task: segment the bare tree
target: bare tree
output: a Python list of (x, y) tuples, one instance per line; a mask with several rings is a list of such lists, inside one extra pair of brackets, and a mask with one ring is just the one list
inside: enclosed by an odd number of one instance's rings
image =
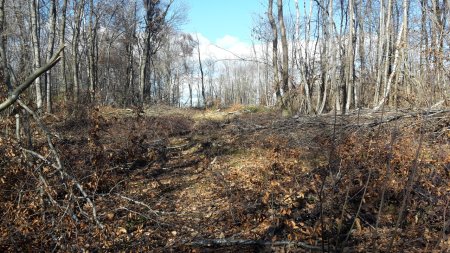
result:
[(144, 94), (147, 72), (148, 66), (150, 59), (157, 51), (161, 33), (163, 29), (165, 24), (168, 11), (174, 0), (169, 0), (165, 7), (162, 4), (160, 0), (152, 1), (154, 0), (144, 0), (145, 14), (145, 29), (143, 41), (143, 52), (140, 64), (139, 88), (140, 100), (142, 104), (144, 101)]

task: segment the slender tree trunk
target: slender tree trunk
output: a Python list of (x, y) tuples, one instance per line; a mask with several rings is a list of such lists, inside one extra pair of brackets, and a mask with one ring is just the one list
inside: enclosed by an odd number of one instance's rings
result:
[[(201, 93), (203, 101), (205, 107), (206, 109), (206, 96), (205, 91), (204, 78), (204, 74), (201, 57), (200, 47), (200, 43), (197, 35), (197, 48), (198, 56), (199, 68), (201, 76)], [(198, 99), (199, 101), (199, 98)]]
[[(63, 3), (61, 10), (61, 21), (59, 31), (60, 40), (59, 42), (60, 46), (65, 44), (65, 36), (66, 20), (67, 4), (67, 0), (64, 0)], [(66, 65), (65, 48), (64, 48), (61, 53), (61, 58), (62, 56), (61, 63), (61, 75), (62, 85), (64, 88), (64, 97), (67, 102), (68, 99), (68, 94), (69, 96), (68, 90), (67, 77), (65, 71), (66, 73)]]
[[(49, 23), (50, 29), (48, 37), (47, 52), (47, 56), (46, 61), (49, 62), (51, 57), (52, 57), (54, 50), (55, 43), (56, 25), (56, 0), (51, 0), (50, 12), (50, 16)], [(46, 108), (48, 113), (51, 113), (52, 109), (52, 87), (51, 70), (49, 70), (46, 74)]]
[[(35, 70), (40, 67), (40, 56), (39, 33), (38, 35), (39, 29), (38, 13), (39, 9), (39, 0), (30, 0), (29, 5), (31, 16), (31, 30), (33, 50), (33, 69)], [(41, 80), (39, 76), (35, 81), (36, 103), (38, 109), (41, 109), (43, 104), (42, 97), (41, 84)]]
[(382, 77), (383, 77), (382, 73), (383, 65), (383, 58), (384, 54), (383, 47), (385, 41), (384, 37), (385, 31), (385, 25), (384, 21), (385, 15), (384, 0), (380, 0), (380, 11), (378, 39), (377, 56), (377, 76), (373, 102), (375, 106), (379, 102), (379, 98), (381, 90)]
[(309, 7), (309, 12), (307, 12), (306, 3), (306, 1), (304, 1), (305, 18), (305, 30), (306, 28), (304, 40), (305, 45), (304, 52), (304, 62), (302, 65), (302, 70), (304, 78), (305, 95), (306, 99), (307, 111), (308, 115), (312, 110), (311, 100), (312, 92), (310, 88), (310, 82), (311, 78), (310, 76), (309, 63), (310, 59), (309, 56), (309, 43), (310, 39), (311, 21), (312, 11), (313, 9), (312, 0), (310, 0), (309, 3), (310, 9)]
[(336, 69), (335, 65), (336, 60), (335, 53), (335, 49), (336, 45), (334, 41), (334, 31), (333, 8), (333, 0), (328, 0), (328, 11), (326, 15), (327, 19), (324, 19), (324, 23), (328, 24), (324, 28), (327, 32), (327, 37), (325, 42), (323, 42), (327, 44), (327, 58), (326, 71), (327, 71), (325, 79), (323, 95), (322, 102), (317, 112), (319, 114), (321, 114), (325, 108), (328, 95), (328, 85), (330, 88), (330, 94), (334, 87), (336, 82), (335, 79), (335, 69)]
[(6, 85), (9, 92), (11, 92), (13, 88), (11, 82), (9, 73), (8, 68), (8, 62), (6, 53), (7, 43), (7, 36), (5, 30), (6, 23), (5, 20), (5, 0), (0, 0), (0, 51), (0, 55), (1, 59), (0, 64), (1, 79)]
[(278, 70), (278, 31), (273, 14), (273, 0), (269, 0), (268, 11), (268, 18), (271, 26), (272, 32), (272, 64), (274, 79), (274, 88), (276, 96), (276, 99), (278, 104), (282, 104), (283, 102), (282, 101), (280, 85)]
[(85, 0), (81, 0), (81, 2), (79, 2), (77, 7), (75, 11), (76, 13), (74, 22), (75, 24), (72, 39), (72, 47), (73, 61), (72, 65), (74, 90), (73, 91), (73, 96), (75, 101), (78, 102), (79, 100), (80, 87), (79, 78), (79, 69), (78, 52), (79, 38), (83, 13), (84, 6), (85, 4)]
[(282, 86), (283, 92), (287, 95), (289, 92), (289, 56), (287, 37), (285, 23), (284, 24), (283, 7), (283, 0), (279, 0), (277, 1), (278, 13), (278, 19), (280, 30), (281, 35), (282, 53), (282, 67), (281, 71), (282, 81)]
[(152, 5), (150, 1), (151, 0), (145, 0), (144, 3), (146, 11), (145, 22), (146, 22), (146, 26), (144, 34), (143, 43), (143, 53), (140, 64), (139, 90), (140, 97), (140, 101), (143, 106), (144, 100), (144, 94), (145, 86), (147, 71), (147, 67), (149, 63), (150, 51), (151, 53), (150, 46), (150, 36), (151, 36), (150, 32), (150, 28), (152, 20), (151, 19)]
[(358, 16), (356, 21), (358, 25), (359, 31), (358, 36), (359, 34), (359, 48), (358, 46), (360, 65), (360, 73), (359, 80), (355, 84), (354, 88), (355, 102), (355, 108), (360, 108), (360, 103), (364, 103), (364, 98), (362, 92), (362, 88), (365, 83), (367, 74), (366, 68), (366, 64), (365, 41), (365, 36), (366, 36), (364, 28), (363, 7), (363, 1), (359, 0), (358, 5)]
[[(328, 27), (330, 36), (328, 41), (329, 45), (328, 44), (329, 52), (329, 74), (328, 74), (330, 81), (330, 95), (331, 97), (334, 91), (338, 94), (336, 78), (336, 60), (337, 62), (336, 55), (336, 50), (337, 44), (336, 46), (335, 31), (334, 15), (333, 12), (334, 8), (333, 4), (333, 0), (329, 0), (328, 7)], [(325, 106), (323, 102), (322, 109), (323, 110)], [(335, 94), (334, 99), (337, 99)]]
[[(384, 64), (383, 79), (384, 97), (388, 91), (388, 85), (389, 79), (388, 81), (389, 70), (391, 66), (391, 61), (390, 57), (391, 51), (391, 42), (392, 36), (391, 32), (392, 8), (392, 1), (394, 0), (388, 0), (387, 15), (386, 25), (385, 32), (385, 41), (386, 41), (384, 57)], [(381, 102), (384, 103), (386, 98), (387, 97), (383, 98)]]
[[(295, 40), (293, 44), (295, 46), (296, 58), (295, 64), (300, 72), (299, 80), (300, 82), (300, 87), (305, 87), (300, 91), (303, 93), (303, 90), (306, 90), (306, 81), (303, 74), (302, 73), (302, 69), (304, 65), (301, 61), (304, 60), (302, 56), (301, 44), (300, 39), (300, 15), (301, 17), (300, 10), (298, 0), (294, 0), (296, 1), (294, 3), (296, 12), (295, 29)], [(306, 113), (310, 113), (310, 104), (309, 97), (303, 94), (301, 94), (302, 96), (304, 95), (304, 100), (306, 103)], [(301, 106), (300, 109), (302, 109)]]
[(317, 83), (317, 93), (318, 93), (316, 106), (316, 110), (317, 114), (321, 114), (323, 110), (322, 106), (322, 102), (326, 101), (327, 91), (328, 76), (329, 66), (328, 59), (329, 61), (329, 54), (328, 41), (330, 40), (330, 36), (328, 28), (328, 13), (326, 9), (321, 4), (320, 11), (321, 15), (319, 17), (323, 20), (320, 22), (322, 25), (322, 30), (321, 28), (323, 38), (323, 42), (321, 44), (320, 63), (321, 81)]
[[(403, 15), (403, 21), (399, 31), (395, 48), (394, 59), (392, 70), (386, 83), (386, 87), (383, 98), (381, 100), (378, 104), (374, 109), (375, 110), (379, 110), (384, 104), (389, 97), (390, 95), (392, 83), (395, 76), (396, 75), (399, 64), (399, 57), (403, 46), (402, 45), (404, 41), (404, 37), (407, 33), (408, 25), (408, 16), (409, 0), (403, 0), (403, 6), (404, 10)], [(393, 0), (388, 0), (391, 1)]]
[(127, 97), (131, 97), (128, 95), (134, 94), (134, 90), (133, 92), (134, 86), (133, 84), (134, 80), (134, 63), (133, 65), (134, 59), (133, 52), (136, 35), (137, 19), (136, 14), (137, 16), (137, 2), (134, 3), (133, 16), (133, 24), (131, 29), (130, 38), (128, 38), (127, 51), (127, 78), (126, 93)]
[(96, 84), (96, 80), (95, 75), (96, 77), (95, 62), (95, 54), (96, 32), (96, 26), (94, 26), (94, 8), (95, 8), (93, 0), (90, 0), (89, 5), (90, 10), (89, 17), (88, 40), (89, 48), (88, 52), (89, 52), (88, 60), (89, 66), (89, 86), (90, 100), (93, 101), (95, 100)]
[(347, 92), (345, 107), (346, 114), (350, 109), (351, 103), (353, 97), (352, 91), (353, 93), (354, 79), (353, 80), (354, 72), (354, 42), (353, 44), (354, 36), (354, 27), (355, 23), (354, 12), (354, 0), (349, 0), (348, 4), (349, 22), (349, 30), (347, 39), (348, 41), (346, 52), (347, 50), (346, 69), (346, 94)]
[(144, 93), (146, 78), (147, 71), (148, 57), (149, 51), (148, 47), (149, 47), (147, 42), (148, 40), (148, 36), (150, 35), (145, 34), (144, 37), (143, 50), (140, 61), (139, 68), (139, 74), (140, 72), (139, 79), (139, 94), (140, 102), (143, 106), (144, 100)]
[[(192, 109), (193, 105), (193, 95), (192, 86), (191, 82), (188, 82), (189, 96), (190, 106)], [(193, 80), (193, 74), (191, 71), (191, 78), (189, 79)]]
[(111, 98), (114, 98), (115, 90), (113, 86), (112, 88), (111, 82), (111, 78), (112, 76), (111, 71), (111, 67), (110, 63), (111, 59), (111, 49), (113, 41), (112, 40), (114, 39), (110, 38), (110, 40), (108, 44), (106, 52), (107, 52), (106, 61), (106, 86), (107, 94), (109, 94)]

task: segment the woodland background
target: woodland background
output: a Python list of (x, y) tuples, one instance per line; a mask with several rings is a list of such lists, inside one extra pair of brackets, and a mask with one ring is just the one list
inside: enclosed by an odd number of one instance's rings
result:
[(362, 1), (295, 1), (293, 11), (292, 5), (283, 6), (283, 1), (261, 3), (268, 8), (256, 18), (253, 31), (254, 43), (254, 56), (232, 60), (202, 58), (197, 36), (180, 31), (180, 25), (187, 21), (188, 14), (183, 3), (175, 1), (121, 1), (117, 0), (45, 1), (5, 1), (1, 5), (1, 15), (3, 90), (22, 83), (29, 74), (49, 60), (59, 46), (66, 45), (60, 64), (35, 81), (34, 88), (28, 91), (28, 97), (39, 107), (51, 112), (53, 103), (92, 101), (103, 105), (126, 106), (148, 104), (161, 104), (173, 106), (191, 106), (246, 104), (270, 106), (275, 104), (288, 109), (290, 113), (318, 114), (336, 109), (342, 112), (357, 108), (379, 108), (386, 103), (394, 108), (408, 108), (432, 106), (437, 103), (447, 103), (449, 91), (449, 4), (447, 0), (419, 1)]

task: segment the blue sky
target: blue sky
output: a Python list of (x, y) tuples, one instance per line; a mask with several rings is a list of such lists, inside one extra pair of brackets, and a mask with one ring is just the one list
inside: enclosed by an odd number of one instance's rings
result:
[(189, 19), (183, 30), (186, 32), (195, 33), (200, 33), (213, 43), (227, 35), (237, 38), (242, 42), (251, 43), (251, 31), (255, 14), (263, 14), (266, 8), (261, 4), (261, 0), (185, 0), (185, 1), (189, 7), (188, 15)]

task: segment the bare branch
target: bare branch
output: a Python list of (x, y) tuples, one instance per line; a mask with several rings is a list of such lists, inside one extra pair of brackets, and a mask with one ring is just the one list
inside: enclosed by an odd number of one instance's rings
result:
[(21, 93), (22, 93), (32, 85), (35, 79), (36, 79), (57, 64), (61, 58), (60, 54), (64, 48), (64, 45), (62, 45), (49, 61), (44, 65), (38, 69), (33, 73), (29, 76), (27, 78), (24, 82), (15, 89), (14, 89), (6, 100), (0, 104), (0, 112), (4, 111), (6, 109), (18, 100)]

